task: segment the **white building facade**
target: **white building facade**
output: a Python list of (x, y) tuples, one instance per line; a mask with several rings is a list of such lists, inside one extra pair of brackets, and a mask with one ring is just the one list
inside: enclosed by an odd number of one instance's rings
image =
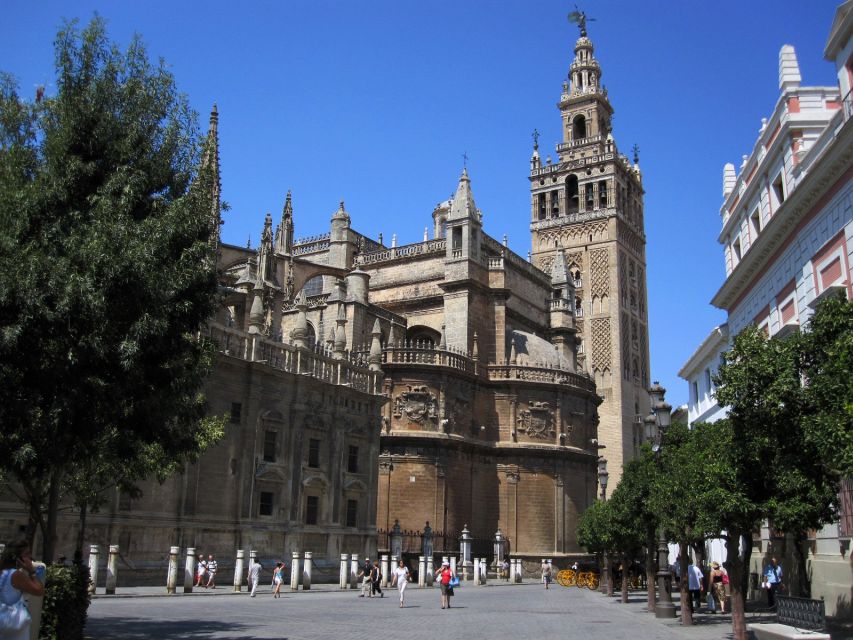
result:
[[(730, 339), (752, 323), (771, 336), (783, 336), (804, 326), (820, 300), (839, 291), (853, 298), (853, 131), (851, 93), (853, 82), (853, 0), (847, 0), (837, 11), (823, 56), (836, 65), (838, 86), (803, 86), (795, 51), (790, 45), (782, 46), (779, 57), (779, 98), (770, 117), (763, 120), (750, 155), (744, 155), (738, 171), (731, 163), (724, 166), (722, 226), (718, 239), (724, 249), (726, 279), (711, 302), (728, 313), (728, 324), (714, 329), (678, 373), (690, 385), (689, 423), (724, 418), (726, 409), (719, 407), (713, 397), (713, 376)], [(840, 498), (841, 521), (816, 532), (808, 559), (813, 598), (824, 597), (827, 615), (850, 614), (853, 577), (847, 555), (853, 530), (849, 480), (844, 482)], [(773, 554), (783, 553), (784, 539), (775, 538), (765, 526), (753, 557), (754, 573)]]

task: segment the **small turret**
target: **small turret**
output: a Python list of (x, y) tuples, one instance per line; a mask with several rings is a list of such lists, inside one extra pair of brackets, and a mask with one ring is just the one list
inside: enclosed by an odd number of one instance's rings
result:
[(308, 340), (307, 303), (304, 288), (298, 295), (295, 306), (298, 311), (295, 327), (291, 330), (291, 336), (294, 346), (301, 348), (308, 348)]
[(727, 198), (734, 189), (737, 179), (734, 165), (731, 163), (727, 163), (724, 165), (723, 188), (723, 197)]
[(381, 338), (381, 329), (379, 319), (377, 318), (374, 324), (372, 332), (372, 337), (368, 360), (370, 370), (375, 371), (381, 371), (382, 354), (380, 338)]
[(780, 49), (779, 60), (779, 89), (784, 92), (787, 90), (799, 87), (801, 82), (801, 75), (794, 47), (790, 45), (785, 45)]

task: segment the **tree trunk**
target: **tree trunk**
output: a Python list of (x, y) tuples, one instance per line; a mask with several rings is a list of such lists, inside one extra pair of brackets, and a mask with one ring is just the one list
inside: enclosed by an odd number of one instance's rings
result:
[[(732, 640), (748, 640), (745, 620), (744, 573), (748, 573), (748, 564), (745, 568), (744, 559), (740, 556), (738, 547), (741, 536), (741, 532), (735, 529), (729, 528), (726, 544), (730, 578), (732, 627)], [(746, 549), (751, 549), (751, 545), (746, 545)]]
[(613, 577), (614, 573), (613, 568), (613, 559), (609, 552), (606, 556), (605, 567), (605, 571), (607, 571), (607, 591), (606, 595), (610, 598), (612, 598), (614, 594), (614, 582)]
[(647, 539), (647, 551), (645, 565), (647, 586), (647, 611), (654, 614), (656, 602), (655, 579), (656, 577), (654, 551), (656, 544), (654, 537), (653, 531)]
[(621, 603), (628, 603), (628, 583), (629, 573), (628, 569), (629, 565), (629, 560), (627, 555), (623, 553), (622, 558), (621, 590)]
[(804, 535), (797, 535), (793, 537), (794, 556), (796, 563), (795, 571), (789, 572), (793, 579), (787, 582), (791, 591), (787, 595), (810, 598), (810, 584), (807, 569), (807, 551), (805, 547), (806, 541)]
[[(749, 582), (750, 578), (750, 565), (752, 550), (752, 536), (750, 531), (750, 533), (742, 535), (739, 541), (744, 550), (743, 568), (743, 575), (741, 580), (742, 593), (744, 601), (744, 608), (745, 610), (746, 600), (748, 596), (750, 588)], [(728, 540), (727, 542), (727, 549), (728, 547)]]
[(679, 586), (682, 626), (693, 626), (693, 620), (691, 607), (688, 577), (688, 559), (689, 547), (687, 543), (681, 542), (679, 545), (679, 574), (680, 572)]
[(83, 549), (88, 509), (88, 502), (84, 500), (80, 507), (79, 525), (79, 529), (76, 542), (74, 556), (74, 564), (82, 566)]
[(54, 558), (57, 535), (57, 525), (59, 504), (60, 488), (60, 472), (56, 470), (51, 473), (47, 509), (47, 518), (46, 525), (43, 529), (43, 556), (42, 560), (47, 564), (53, 564)]

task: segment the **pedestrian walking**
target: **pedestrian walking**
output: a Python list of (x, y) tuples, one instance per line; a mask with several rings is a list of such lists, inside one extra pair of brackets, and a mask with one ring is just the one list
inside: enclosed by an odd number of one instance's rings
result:
[(372, 585), (371, 581), (371, 577), (373, 566), (371, 563), (369, 558), (366, 558), (357, 576), (361, 579), (361, 592), (359, 597), (373, 597), (371, 590)]
[(441, 609), (451, 608), (450, 602), (450, 598), (454, 595), (451, 583), (452, 578), (454, 577), (448, 561), (444, 561), (441, 567), (436, 571), (436, 576), (439, 580), (441, 592)]
[(216, 588), (215, 582), (215, 578), (217, 570), (217, 563), (214, 558), (214, 557), (211, 553), (208, 557), (207, 566), (208, 582), (207, 580), (206, 588)]
[(688, 565), (687, 571), (689, 596), (689, 603), (691, 614), (695, 612), (697, 608), (701, 607), (702, 577), (701, 569), (692, 562)]
[(381, 585), (382, 575), (380, 565), (378, 560), (375, 560), (373, 564), (371, 575), (371, 590), (373, 597), (378, 593), (380, 598), (384, 598), (384, 594), (382, 592)]
[(255, 597), (259, 581), (260, 573), (262, 569), (262, 565), (258, 562), (256, 558), (253, 558), (250, 563), (248, 569), (247, 580), (250, 590), (250, 596)]
[(408, 567), (405, 566), (404, 562), (401, 558), (398, 562), (398, 566), (393, 570), (392, 587), (397, 586), (399, 593), (399, 604), (400, 608), (404, 607), (404, 600), (406, 587), (410, 579), (410, 573)]
[(552, 576), (550, 564), (544, 560), (541, 566), (542, 574), (542, 581), (545, 585), (545, 589), (548, 590), (550, 585)]
[(763, 573), (764, 577), (764, 587), (767, 592), (768, 603), (768, 607), (775, 608), (775, 597), (777, 592), (782, 586), (783, 573), (782, 568), (775, 555), (765, 568)]
[(284, 574), (285, 566), (283, 562), (278, 562), (275, 567), (273, 575), (273, 588), (274, 586), (273, 597), (276, 598), (281, 598), (280, 591), (284, 579), (283, 574)]
[(200, 587), (204, 586), (203, 583), (207, 570), (207, 561), (204, 559), (202, 554), (199, 554), (199, 561), (196, 568), (196, 580), (195, 587)]
[(725, 587), (723, 583), (723, 578), (724, 574), (718, 562), (712, 561), (712, 569), (709, 576), (709, 594), (719, 605), (721, 613), (725, 614)]

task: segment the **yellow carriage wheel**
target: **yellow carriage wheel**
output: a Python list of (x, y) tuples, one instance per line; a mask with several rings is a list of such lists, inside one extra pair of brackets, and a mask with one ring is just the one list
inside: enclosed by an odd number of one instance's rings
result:
[(572, 573), (570, 569), (563, 569), (558, 572), (556, 577), (556, 581), (562, 586), (566, 587), (570, 586), (569, 583), (569, 574)]
[(586, 585), (590, 590), (596, 590), (599, 586), (599, 578), (597, 574), (590, 572)]

